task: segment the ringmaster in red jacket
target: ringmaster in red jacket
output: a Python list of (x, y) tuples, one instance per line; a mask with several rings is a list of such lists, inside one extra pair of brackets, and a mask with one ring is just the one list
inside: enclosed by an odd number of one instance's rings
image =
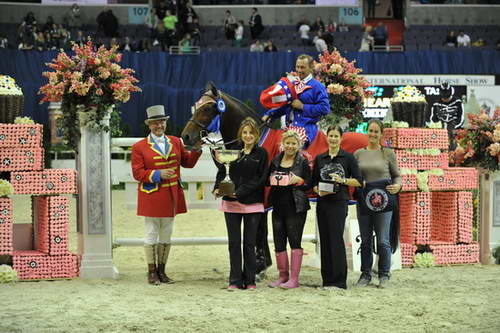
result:
[(137, 215), (145, 217), (145, 237), (144, 246), (146, 258), (148, 265), (148, 282), (155, 285), (172, 282), (165, 272), (165, 268), (170, 251), (174, 217), (187, 211), (186, 204), (180, 178), (180, 167), (193, 168), (201, 155), (201, 150), (196, 149), (190, 152), (185, 148), (181, 139), (173, 136), (164, 135), (168, 118), (165, 113), (164, 105), (155, 105), (146, 109), (148, 118), (144, 121), (151, 131), (150, 135), (134, 144), (132, 148), (132, 169), (134, 178), (138, 181), (138, 196)]

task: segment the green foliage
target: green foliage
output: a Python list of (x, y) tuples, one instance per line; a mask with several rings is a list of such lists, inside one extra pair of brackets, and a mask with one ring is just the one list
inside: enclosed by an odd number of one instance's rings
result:
[(423, 252), (425, 253), (416, 253), (414, 262), (415, 261), (413, 266), (417, 268), (426, 268), (433, 267), (435, 264), (435, 259), (432, 253), (428, 252)]

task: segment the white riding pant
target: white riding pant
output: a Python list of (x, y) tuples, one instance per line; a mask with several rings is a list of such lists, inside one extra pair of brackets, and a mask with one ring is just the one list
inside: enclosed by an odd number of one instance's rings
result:
[(151, 217), (145, 217), (145, 232), (144, 243), (147, 245), (152, 245), (160, 243), (167, 244), (171, 244), (171, 237), (173, 230), (173, 224), (174, 218), (172, 217), (159, 218)]

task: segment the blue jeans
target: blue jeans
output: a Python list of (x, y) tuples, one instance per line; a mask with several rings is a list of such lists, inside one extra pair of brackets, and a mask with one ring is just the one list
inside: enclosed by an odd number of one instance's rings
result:
[(379, 257), (378, 270), (379, 277), (388, 276), (390, 271), (392, 251), (391, 252), (390, 235), (390, 229), (392, 216), (392, 212), (378, 213), (371, 215), (361, 215), (360, 210), (358, 205), (358, 220), (361, 237), (361, 272), (367, 277), (371, 276), (371, 272), (373, 264), (373, 256), (372, 252), (373, 244), (373, 231), (375, 231), (377, 242), (377, 249)]

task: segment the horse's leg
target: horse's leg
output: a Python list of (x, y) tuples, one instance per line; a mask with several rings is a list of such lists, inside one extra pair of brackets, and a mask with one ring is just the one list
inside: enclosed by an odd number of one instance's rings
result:
[(267, 238), (268, 238), (267, 212), (264, 212), (261, 216), (257, 232), (256, 245), (256, 264), (257, 262), (256, 271), (256, 278), (260, 280), (264, 277), (265, 270), (272, 265), (272, 261)]

